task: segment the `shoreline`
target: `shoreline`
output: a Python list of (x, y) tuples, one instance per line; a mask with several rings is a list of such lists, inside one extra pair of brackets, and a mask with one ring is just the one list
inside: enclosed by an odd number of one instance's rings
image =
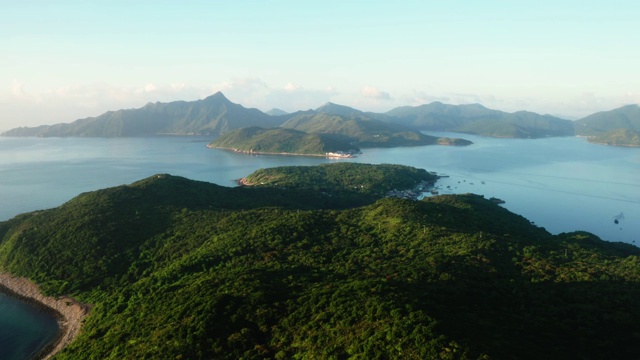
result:
[(16, 277), (8, 273), (0, 272), (0, 291), (6, 294), (39, 307), (55, 316), (58, 322), (59, 328), (59, 332), (55, 339), (34, 355), (34, 359), (49, 359), (59, 352), (76, 338), (79, 333), (85, 318), (89, 312), (89, 306), (78, 302), (74, 299), (69, 297), (63, 296), (57, 298), (44, 296), (37, 285), (26, 278)]
[(349, 154), (327, 153), (323, 154), (311, 154), (297, 153), (279, 152), (281, 153), (271, 152), (250, 151), (231, 148), (219, 147), (208, 145), (207, 144), (207, 148), (224, 150), (233, 152), (238, 153), (252, 155), (266, 155), (289, 156), (298, 156), (321, 157), (330, 158), (335, 159), (340, 158), (352, 158), (356, 156)]

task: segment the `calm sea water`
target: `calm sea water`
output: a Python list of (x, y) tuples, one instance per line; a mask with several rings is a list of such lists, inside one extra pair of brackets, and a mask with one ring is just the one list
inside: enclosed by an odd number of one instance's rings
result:
[(53, 341), (59, 329), (55, 318), (49, 314), (37, 308), (32, 305), (0, 293), (0, 359), (7, 360), (21, 360), (28, 359), (49, 343)]
[[(640, 149), (611, 147), (590, 144), (579, 138), (552, 138), (531, 140), (499, 139), (465, 136), (475, 144), (465, 147), (428, 146), (424, 147), (383, 149), (367, 149), (356, 159), (337, 160), (309, 157), (253, 156), (206, 148), (209, 138), (197, 137), (161, 137), (116, 139), (86, 138), (0, 138), (0, 222), (20, 213), (57, 206), (83, 192), (130, 183), (158, 173), (168, 173), (227, 186), (236, 186), (233, 180), (243, 177), (260, 168), (288, 165), (311, 165), (339, 161), (351, 161), (367, 163), (394, 163), (414, 166), (450, 176), (438, 182), (440, 193), (475, 193), (506, 200), (504, 206), (554, 233), (582, 230), (591, 232), (606, 240), (634, 243), (640, 238)], [(35, 318), (13, 309), (29, 305), (0, 296), (0, 359), (23, 358), (33, 347), (42, 346), (56, 331), (51, 325), (51, 318)], [(614, 224), (614, 217), (622, 213), (625, 218)], [(436, 135), (461, 136), (443, 133)]]
[[(209, 137), (164, 137), (108, 139), (98, 138), (0, 138), (0, 222), (20, 213), (57, 206), (82, 192), (130, 183), (158, 173), (168, 173), (227, 186), (235, 186), (233, 180), (243, 177), (260, 168), (288, 165), (311, 165), (339, 161), (350, 161), (370, 163), (394, 163), (415, 166), (451, 176), (438, 181), (440, 193), (463, 193), (470, 192), (503, 199), (506, 208), (525, 217), (553, 233), (583, 230), (591, 232), (606, 240), (633, 243), (640, 235), (640, 149), (595, 145), (574, 137), (527, 140), (486, 138), (464, 135), (475, 143), (467, 147), (434, 146), (384, 149), (367, 149), (357, 158), (346, 160), (333, 160), (309, 157), (253, 156), (206, 148)], [(624, 213), (624, 218), (614, 225), (614, 216)], [(461, 136), (454, 134), (440, 133), (438, 135)]]

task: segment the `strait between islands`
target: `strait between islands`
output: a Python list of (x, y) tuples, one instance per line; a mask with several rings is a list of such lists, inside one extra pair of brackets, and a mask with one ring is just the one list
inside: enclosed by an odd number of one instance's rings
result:
[(0, 272), (0, 291), (10, 295), (32, 303), (54, 314), (58, 321), (59, 327), (59, 333), (52, 343), (51, 343), (37, 353), (35, 358), (40, 359), (49, 359), (56, 354), (77, 337), (82, 326), (83, 321), (89, 312), (89, 306), (78, 302), (72, 298), (68, 297), (48, 297), (43, 295), (37, 285), (25, 278), (19, 278), (7, 273)]

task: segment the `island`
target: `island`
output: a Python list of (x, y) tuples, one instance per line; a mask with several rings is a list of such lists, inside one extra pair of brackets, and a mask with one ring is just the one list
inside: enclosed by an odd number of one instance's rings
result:
[(61, 299), (71, 298), (90, 309), (77, 336), (55, 355), (57, 359), (116, 359), (360, 358), (445, 359), (638, 358), (640, 354), (637, 326), (640, 321), (640, 249), (630, 244), (606, 242), (591, 234), (579, 231), (554, 235), (478, 194), (440, 195), (417, 200), (391, 197), (389, 191), (411, 188), (424, 180), (433, 181), (435, 175), (422, 168), (336, 163), (314, 168), (263, 170), (247, 175), (249, 186), (227, 187), (160, 173), (134, 183), (83, 193), (56, 208), (26, 213), (0, 223), (0, 267), (4, 273), (36, 283), (44, 296)]
[(208, 144), (208, 148), (219, 148), (247, 154), (289, 155), (318, 156), (334, 158), (344, 158), (351, 157), (360, 152), (360, 149), (343, 140), (335, 138), (326, 134), (308, 134), (298, 130), (280, 128), (266, 129), (258, 127), (249, 127), (233, 131), (222, 136)]
[(231, 131), (212, 141), (207, 147), (230, 150), (246, 154), (290, 155), (319, 156), (334, 158), (345, 158), (352, 157), (361, 152), (361, 148), (437, 145), (464, 146), (472, 144), (469, 140), (445, 137), (440, 138), (428, 135), (415, 131), (393, 126), (377, 120), (365, 117), (346, 117), (339, 115), (333, 115), (311, 111), (300, 114), (293, 114), (291, 118), (279, 127), (267, 129), (255, 126), (243, 128)]

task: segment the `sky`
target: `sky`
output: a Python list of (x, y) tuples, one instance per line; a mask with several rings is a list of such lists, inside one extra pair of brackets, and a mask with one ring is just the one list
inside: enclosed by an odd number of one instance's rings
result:
[(415, 106), (436, 101), (451, 104), (479, 103), (490, 108), (511, 112), (525, 110), (573, 119), (626, 105), (640, 103), (640, 2), (608, 0), (434, 1), (263, 1), (174, 1), (152, 0), (68, 1), (0, 0), (0, 129), (75, 121), (111, 110), (143, 107), (147, 102), (202, 99), (220, 90), (233, 102), (266, 111), (276, 107), (289, 112), (319, 107), (328, 101), (367, 111), (385, 112), (397, 106)]

